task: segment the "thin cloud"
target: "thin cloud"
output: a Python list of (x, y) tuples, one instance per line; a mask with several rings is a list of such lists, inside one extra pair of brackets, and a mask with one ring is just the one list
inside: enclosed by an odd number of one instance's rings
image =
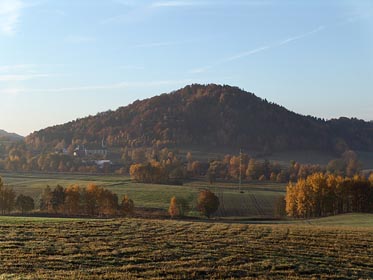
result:
[(214, 4), (213, 2), (191, 1), (155, 1), (148, 3), (140, 1), (124, 1), (116, 0), (115, 3), (122, 5), (125, 9), (125, 13), (124, 13), (106, 18), (100, 21), (101, 24), (113, 24), (132, 23), (146, 20), (162, 9), (172, 8), (195, 7), (209, 6)]
[(266, 45), (250, 50), (239, 53), (236, 54), (226, 58), (222, 59), (211, 65), (206, 66), (194, 69), (193, 69), (189, 72), (196, 74), (205, 72), (222, 64), (237, 60), (242, 59), (249, 56), (254, 55), (261, 52), (268, 51), (293, 42), (304, 38), (314, 34), (320, 32), (325, 29), (325, 26), (320, 26), (308, 32), (295, 36), (287, 38), (279, 42), (272, 44)]
[(257, 1), (253, 0), (255, 1), (161, 1), (155, 2), (151, 4), (151, 7), (155, 8), (159, 8), (188, 7), (209, 6), (233, 6), (231, 5), (240, 6), (266, 6), (271, 4), (273, 2), (269, 1)]
[(17, 96), (25, 89), (19, 88), (6, 88), (4, 89), (0, 89), (0, 94), (12, 96)]
[(292, 37), (290, 37), (282, 41), (277, 44), (279, 46), (287, 44), (293, 42), (311, 35), (319, 32), (325, 29), (325, 26), (320, 26), (315, 29), (309, 32), (299, 35)]
[(72, 35), (65, 38), (65, 41), (71, 43), (86, 43), (95, 42), (96, 40), (96, 38), (95, 37), (87, 36), (74, 36)]
[(211, 8), (229, 6), (235, 5), (241, 7), (266, 6), (272, 4), (272, 1), (259, 0), (245, 1), (229, 1), (225, 0), (221, 1), (205, 1), (187, 0), (151, 1), (150, 2), (130, 0), (114, 0), (113, 2), (122, 6), (125, 7), (125, 13), (120, 14), (109, 17), (101, 20), (100, 23), (103, 24), (113, 24), (134, 23), (145, 20), (149, 19), (152, 15), (158, 11), (165, 9), (178, 8), (202, 8)]
[(152, 42), (148, 43), (138, 44), (131, 46), (134, 48), (143, 48), (160, 47), (164, 47), (168, 46), (181, 45), (193, 42), (192, 40), (187, 40), (189, 41), (175, 41), (157, 42)]
[(119, 67), (120, 69), (129, 70), (144, 70), (145, 68), (144, 66), (128, 65), (124, 65)]
[(80, 92), (94, 91), (109, 90), (119, 89), (134, 88), (145, 88), (150, 87), (150, 88), (159, 86), (178, 85), (182, 85), (187, 84), (192, 82), (192, 79), (186, 79), (184, 80), (165, 80), (142, 82), (122, 82), (109, 84), (99, 85), (92, 85), (72, 87), (50, 88), (34, 89), (36, 88), (6, 88), (0, 89), (0, 93), (5, 94), (18, 93), (16, 94), (25, 93), (57, 93)]
[(271, 47), (269, 44), (268, 46), (264, 46), (251, 50), (240, 53), (237, 54), (227, 58), (221, 61), (224, 62), (228, 62), (240, 59), (257, 53), (262, 52), (271, 48)]
[(13, 75), (0, 75), (0, 81), (3, 82), (11, 82), (24, 81), (36, 79), (41, 78), (50, 77), (53, 75), (49, 74), (15, 74)]
[(113, 0), (113, 2), (121, 5), (132, 7), (138, 5), (139, 1), (137, 0)]
[(0, 82), (18, 82), (31, 80), (50, 77), (59, 75), (61, 74), (52, 74), (44, 68), (48, 67), (52, 66), (54, 68), (62, 65), (57, 64), (51, 65), (45, 64), (16, 64), (12, 65), (4, 65), (0, 66)]
[(11, 36), (15, 34), (17, 30), (22, 14), (22, 12), (24, 9), (40, 5), (39, 1), (29, 1), (25, 2), (24, 0), (0, 0), (0, 34)]
[(24, 3), (20, 0), (0, 0), (0, 32), (3, 34), (7, 35), (11, 35), (15, 34), (17, 25), (19, 21), (21, 14), (21, 10), (25, 7)]
[(38, 65), (34, 64), (17, 64), (13, 65), (8, 65), (0, 66), (0, 72), (9, 72), (23, 70), (29, 70), (33, 69)]
[(204, 2), (200, 2), (184, 1), (162, 1), (160, 2), (156, 2), (151, 5), (151, 7), (157, 8), (166, 7), (180, 7), (197, 6), (205, 5), (208, 3)]

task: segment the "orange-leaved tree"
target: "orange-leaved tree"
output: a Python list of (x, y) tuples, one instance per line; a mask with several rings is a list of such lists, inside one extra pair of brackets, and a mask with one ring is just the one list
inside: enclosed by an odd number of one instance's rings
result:
[(134, 204), (133, 200), (128, 197), (128, 195), (125, 195), (122, 200), (120, 207), (121, 214), (126, 216), (132, 214), (134, 211)]
[(170, 204), (168, 211), (171, 217), (172, 218), (180, 216), (180, 211), (177, 199), (174, 195), (171, 199)]
[(210, 216), (218, 210), (219, 206), (219, 199), (214, 193), (209, 190), (204, 190), (199, 193), (198, 197), (197, 206), (198, 210), (204, 215), (209, 218)]

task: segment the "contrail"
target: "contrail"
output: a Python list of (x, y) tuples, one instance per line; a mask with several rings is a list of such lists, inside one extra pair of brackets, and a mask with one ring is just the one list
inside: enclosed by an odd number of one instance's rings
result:
[(211, 65), (195, 69), (194, 69), (190, 72), (194, 73), (201, 73), (220, 65), (223, 64), (236, 60), (244, 58), (261, 52), (270, 50), (290, 43), (304, 38), (312, 35), (316, 33), (320, 32), (325, 29), (325, 26), (320, 26), (318, 27), (305, 33), (291, 37), (285, 39), (279, 42), (263, 46), (243, 52), (233, 55), (233, 56), (222, 59)]

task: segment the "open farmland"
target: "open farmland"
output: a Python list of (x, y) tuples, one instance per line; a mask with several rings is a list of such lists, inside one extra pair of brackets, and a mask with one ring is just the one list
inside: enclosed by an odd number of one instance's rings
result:
[[(0, 279), (133, 279), (142, 278), (165, 279), (236, 279), (240, 278), (251, 279), (310, 279), (371, 279), (373, 275), (373, 239), (372, 228), (301, 225), (256, 225), (212, 223), (202, 222), (198, 223), (177, 221), (132, 219), (112, 220), (73, 220), (1, 217), (0, 222), (0, 233), (2, 237), (0, 244)], [(372, 217), (361, 215), (361, 219)]]
[[(203, 181), (194, 181), (187, 183), (182, 186), (172, 185), (165, 185), (134, 183), (127, 177), (123, 176), (97, 175), (51, 174), (13, 174), (7, 173), (2, 175), (6, 185), (12, 186), (17, 193), (22, 193), (31, 196), (38, 203), (43, 189), (48, 185), (54, 187), (59, 184), (65, 187), (74, 184), (85, 186), (91, 183), (107, 188), (122, 197), (125, 193), (134, 200), (136, 206), (140, 207), (155, 208), (167, 210), (172, 196), (184, 197), (191, 200), (191, 206), (194, 207), (196, 203), (198, 192), (204, 189), (209, 189), (215, 193), (219, 197), (220, 203), (220, 207), (216, 215), (222, 217), (237, 217), (260, 218), (272, 217), (274, 213), (274, 204), (278, 197), (285, 194), (285, 185), (274, 183), (251, 183), (243, 184), (242, 189), (242, 194), (238, 189), (237, 184), (231, 183), (218, 183), (211, 185)], [(194, 210), (191, 215), (198, 215)]]

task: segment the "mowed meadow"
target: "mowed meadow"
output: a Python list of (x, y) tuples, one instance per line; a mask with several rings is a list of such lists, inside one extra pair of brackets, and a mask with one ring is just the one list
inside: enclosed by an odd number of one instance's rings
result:
[[(120, 197), (125, 194), (130, 195), (138, 209), (146, 208), (163, 212), (163, 219), (137, 218), (93, 219), (26, 217), (5, 216), (0, 218), (0, 279), (373, 279), (373, 214), (351, 214), (315, 219), (291, 219), (273, 220), (276, 200), (285, 194), (285, 184), (259, 182), (245, 183), (239, 191), (237, 184), (218, 182), (212, 185), (204, 181), (192, 180), (181, 186), (133, 183), (128, 177), (112, 175), (44, 174), (17, 174), (7, 173), (2, 175), (4, 182), (17, 192), (32, 196), (38, 204), (42, 190), (48, 185), (53, 187), (59, 184), (65, 187), (74, 184), (85, 186), (91, 183), (110, 189)], [(195, 209), (190, 212), (191, 219), (175, 220), (168, 218), (167, 211), (172, 195), (189, 199), (194, 208), (199, 191), (206, 188), (217, 194), (221, 205), (212, 219), (204, 219)]]
[[(87, 175), (65, 174), (21, 174), (6, 173), (1, 174), (6, 185), (11, 186), (16, 192), (31, 196), (38, 205), (42, 191), (48, 185), (53, 188), (58, 184), (66, 187), (70, 185), (77, 184), (83, 187), (91, 183), (107, 188), (121, 197), (126, 194), (134, 201), (136, 207), (159, 209), (166, 211), (169, 206), (171, 197), (175, 196), (185, 198), (191, 201), (192, 208), (194, 208), (197, 200), (198, 193), (204, 189), (208, 189), (214, 192), (219, 198), (220, 202), (220, 206), (215, 215), (221, 217), (272, 218), (275, 213), (275, 203), (281, 195), (285, 195), (286, 184), (267, 182), (258, 182), (243, 184), (241, 193), (238, 188), (238, 183), (217, 182), (212, 185), (205, 181), (194, 180), (188, 182), (181, 186), (177, 185), (146, 184), (142, 183), (134, 183), (129, 177), (113, 175)], [(192, 210), (190, 215), (194, 216), (199, 215), (197, 211)]]
[[(371, 279), (373, 275), (373, 252), (372, 215), (355, 214), (334, 220), (330, 218), (318, 224), (317, 220), (313, 220), (313, 224), (264, 225), (136, 219), (91, 220), (0, 217), (0, 234), (2, 238), (0, 245), (0, 279), (137, 279), (141, 278), (162, 279), (353, 279)], [(345, 226), (350, 222), (359, 219), (366, 227)]]

